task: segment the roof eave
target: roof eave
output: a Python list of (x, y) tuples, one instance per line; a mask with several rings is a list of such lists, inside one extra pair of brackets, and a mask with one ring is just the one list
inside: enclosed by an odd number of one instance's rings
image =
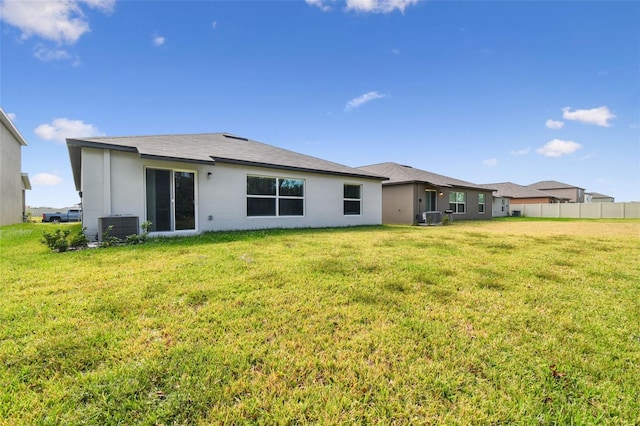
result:
[(0, 120), (10, 132), (22, 146), (27, 146), (27, 142), (6, 114), (2, 108), (0, 108)]

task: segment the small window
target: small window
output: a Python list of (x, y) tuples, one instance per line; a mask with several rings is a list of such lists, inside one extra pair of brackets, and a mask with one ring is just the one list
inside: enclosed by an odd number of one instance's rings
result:
[(296, 179), (250, 176), (247, 176), (247, 216), (300, 216), (304, 215), (304, 180)]
[(362, 190), (361, 185), (345, 184), (343, 192), (343, 215), (361, 215), (361, 194)]
[(466, 193), (462, 192), (455, 192), (451, 191), (453, 192), (449, 192), (449, 209), (453, 211), (453, 213), (465, 213), (466, 209)]
[(481, 214), (485, 213), (485, 194), (479, 194), (478, 197), (478, 210)]

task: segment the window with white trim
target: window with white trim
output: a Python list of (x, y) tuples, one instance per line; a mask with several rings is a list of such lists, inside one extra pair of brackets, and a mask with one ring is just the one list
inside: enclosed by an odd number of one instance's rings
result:
[(255, 176), (247, 176), (247, 216), (304, 216), (304, 180), (298, 179)]
[(466, 192), (460, 192), (450, 191), (449, 194), (449, 209), (453, 211), (453, 213), (466, 213)]
[(478, 197), (478, 212), (482, 214), (485, 213), (485, 194), (479, 194)]
[(344, 184), (343, 195), (343, 215), (361, 215), (361, 209), (362, 187), (361, 185), (349, 184)]

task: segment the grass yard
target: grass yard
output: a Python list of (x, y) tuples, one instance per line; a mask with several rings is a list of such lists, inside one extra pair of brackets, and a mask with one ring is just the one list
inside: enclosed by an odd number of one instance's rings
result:
[[(281, 230), (208, 234), (188, 238), (153, 240), (144, 245), (54, 253), (39, 242), (43, 230), (54, 230), (56, 225), (32, 224), (0, 227), (0, 425), (224, 424), (640, 424), (640, 220), (533, 220), (513, 218), (488, 222), (460, 222), (448, 227), (389, 226), (318, 230)], [(80, 225), (58, 225), (78, 231)]]

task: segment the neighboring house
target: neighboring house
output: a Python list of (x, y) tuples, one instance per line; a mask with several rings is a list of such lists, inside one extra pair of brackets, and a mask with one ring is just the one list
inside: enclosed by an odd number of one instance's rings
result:
[(494, 197), (501, 198), (508, 198), (510, 201), (507, 206), (507, 212), (509, 212), (509, 204), (542, 204), (566, 202), (569, 200), (565, 198), (558, 198), (547, 192), (536, 190), (529, 187), (520, 185), (510, 182), (503, 182), (501, 183), (491, 183), (481, 185), (484, 187), (495, 188)]
[(382, 185), (382, 215), (383, 223), (396, 224), (411, 224), (416, 222), (423, 222), (429, 216), (428, 212), (437, 212), (441, 214), (430, 215), (437, 218), (450, 211), (454, 220), (463, 219), (492, 219), (492, 189), (461, 180), (452, 178), (392, 162), (383, 163), (359, 167), (360, 170), (389, 177)]
[(568, 202), (581, 203), (585, 202), (585, 195), (584, 197), (585, 189), (556, 181), (551, 180), (549, 181), (541, 181), (528, 185), (528, 187), (548, 193), (559, 199), (567, 199)]
[(485, 184), (487, 185), (482, 184), (479, 186), (485, 187), (489, 189), (495, 189), (492, 194), (492, 217), (502, 217), (509, 216), (510, 212), (510, 205), (511, 197), (506, 195), (499, 190), (493, 185), (500, 185), (498, 184)]
[(588, 203), (599, 203), (603, 202), (608, 203), (612, 203), (615, 201), (614, 197), (595, 192), (586, 192), (585, 195), (585, 202)]
[(83, 225), (89, 238), (99, 233), (99, 224), (106, 222), (106, 217), (131, 216), (139, 219), (140, 224), (149, 220), (152, 233), (173, 235), (225, 230), (372, 225), (381, 223), (382, 177), (377, 174), (331, 162), (228, 134), (208, 134), (66, 139), (76, 187), (80, 193), (83, 209)]
[(11, 121), (2, 108), (0, 108), (0, 120), (1, 124), (0, 137), (0, 225), (7, 225), (21, 222), (24, 220), (26, 212), (25, 191), (31, 189), (28, 175), (21, 172), (21, 147), (27, 145), (26, 141)]

